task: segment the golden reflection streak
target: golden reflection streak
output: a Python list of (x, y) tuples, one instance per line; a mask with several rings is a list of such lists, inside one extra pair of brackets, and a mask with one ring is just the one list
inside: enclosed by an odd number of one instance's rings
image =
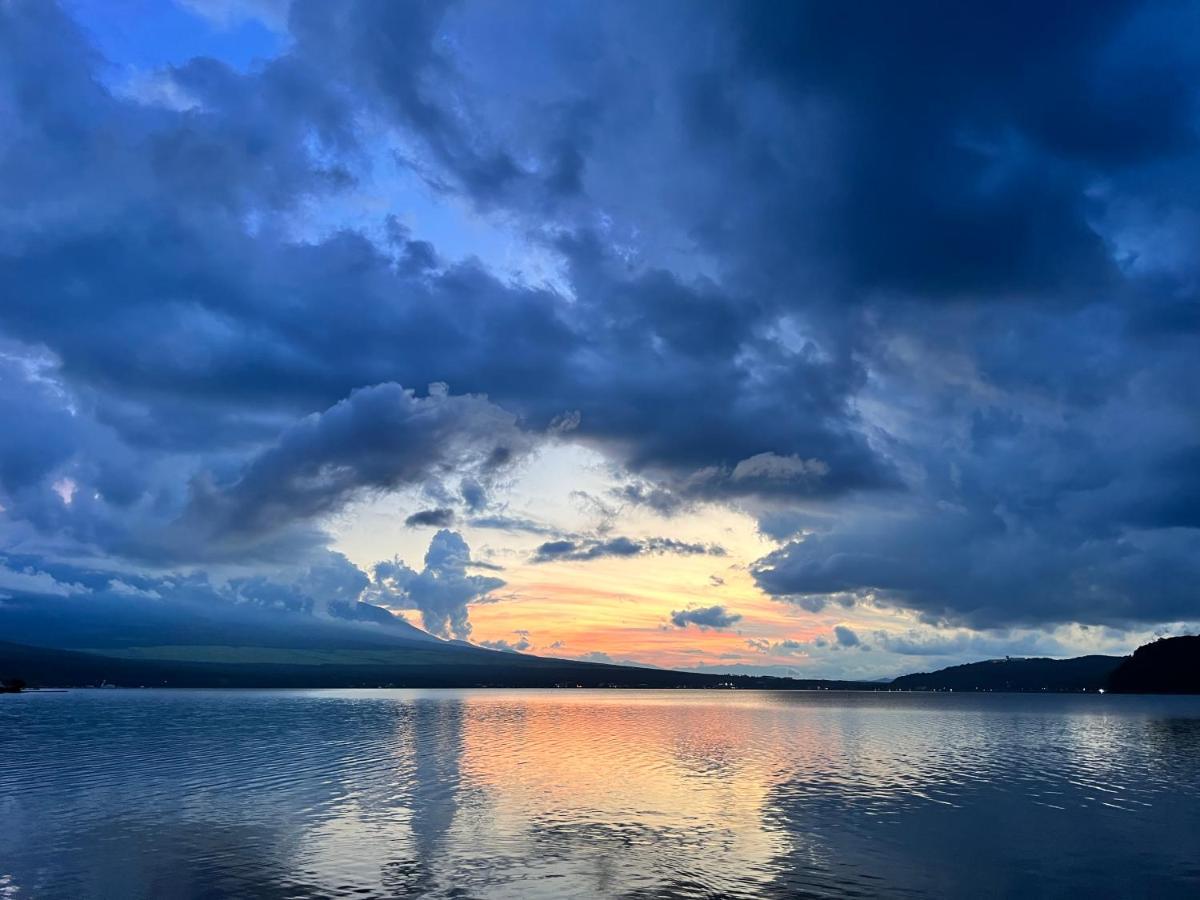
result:
[[(510, 704), (479, 696), (468, 699), (461, 765), (464, 778), (489, 795), (496, 823), (509, 828), (530, 820), (533, 809), (542, 823), (589, 822), (601, 827), (622, 822), (646, 829), (687, 833), (702, 823), (714, 823), (723, 833), (719, 854), (731, 865), (763, 865), (786, 850), (784, 837), (761, 827), (769, 792), (780, 775), (776, 760), (756, 750), (787, 738), (786, 710), (764, 716), (763, 702), (755, 696), (708, 698), (700, 693), (552, 691), (527, 693)], [(708, 859), (705, 864), (716, 869), (725, 864), (721, 859)], [(758, 728), (757, 737), (748, 743), (747, 728)]]

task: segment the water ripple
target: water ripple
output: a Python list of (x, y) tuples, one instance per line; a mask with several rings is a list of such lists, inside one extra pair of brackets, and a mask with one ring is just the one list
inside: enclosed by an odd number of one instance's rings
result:
[(1200, 702), (1192, 698), (714, 692), (466, 691), (189, 692), (100, 690), (0, 698), (0, 819), (8, 826), (0, 863), (0, 898), (127, 897), (736, 898), (926, 896), (1200, 896)]

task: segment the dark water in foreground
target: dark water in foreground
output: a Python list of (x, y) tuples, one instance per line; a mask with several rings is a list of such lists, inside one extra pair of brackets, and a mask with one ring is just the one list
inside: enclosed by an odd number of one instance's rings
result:
[(1200, 897), (1200, 699), (1096, 696), (584, 691), (441, 691), (201, 692), (97, 690), (0, 698), (0, 898), (628, 897), (985, 896)]

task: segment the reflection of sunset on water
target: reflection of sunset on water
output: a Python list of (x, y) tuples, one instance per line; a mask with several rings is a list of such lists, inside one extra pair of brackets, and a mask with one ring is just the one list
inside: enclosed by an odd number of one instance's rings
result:
[[(493, 825), (517, 844), (532, 845), (561, 828), (596, 829), (595, 838), (611, 833), (612, 851), (642, 857), (649, 873), (676, 865), (677, 841), (704, 843), (704, 859), (690, 859), (685, 865), (718, 871), (727, 865), (753, 871), (789, 849), (788, 835), (761, 829), (765, 802), (778, 773), (777, 762), (753, 748), (759, 742), (782, 739), (786, 718), (772, 715), (759, 701), (724, 695), (714, 699), (687, 693), (561, 691), (530, 693), (505, 701), (478, 694), (467, 701), (461, 770), (465, 781), (486, 796)], [(749, 728), (758, 729), (752, 741)]]
[[(1194, 698), (921, 693), (567, 690), (97, 691), (33, 694), (0, 708), (0, 738), (25, 764), (0, 771), (0, 795), (13, 828), (1, 863), (20, 896), (159, 897), (161, 883), (218, 884), (212, 896), (542, 900), (603, 897), (625, 900), (879, 896), (976, 896), (979, 883), (1025, 886), (1024, 896), (1068, 896), (1070, 885), (1089, 884), (1089, 896), (1182, 896), (1177, 885), (1194, 875), (1200, 810), (1196, 788), (1200, 711)], [(138, 865), (113, 866), (113, 844), (137, 849)], [(154, 802), (166, 784), (183, 786), (183, 804)]]

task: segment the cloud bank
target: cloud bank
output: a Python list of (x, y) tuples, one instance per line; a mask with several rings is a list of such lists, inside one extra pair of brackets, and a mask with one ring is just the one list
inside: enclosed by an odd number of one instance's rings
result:
[[(749, 569), (763, 592), (808, 611), (834, 602), (903, 610), (934, 624), (984, 629), (1085, 624), (1136, 627), (1200, 617), (1200, 426), (1191, 392), (1200, 362), (1200, 192), (1194, 8), (1168, 3), (1012, 4), (987, 12), (933, 2), (865, 10), (819, 3), (669, 6), (617, 3), (572, 7), (307, 2), (267, 17), (288, 39), (259, 62), (179, 57), (120, 83), (83, 23), (53, 2), (17, 1), (0, 6), (0, 193), (0, 420), (21, 426), (0, 429), (0, 549), (30, 553), (34, 572), (68, 557), (135, 575), (188, 566), (258, 566), (267, 580), (321, 564), (329, 550), (328, 521), (357, 501), (404, 488), (431, 501), (409, 524), (446, 529), (459, 515), (509, 532), (539, 533), (494, 505), (508, 472), (545, 442), (574, 441), (600, 452), (626, 480), (625, 500), (671, 516), (706, 505), (749, 512), (774, 542)], [(468, 635), (466, 606), (498, 580), (465, 574), (469, 553), (441, 530), (421, 573), (395, 562), (372, 577), (373, 589), (423, 616), (435, 634)], [(662, 538), (546, 535), (534, 561), (715, 551)], [(466, 248), (454, 220), (396, 214), (416, 203), (491, 223), (542, 277), (503, 274), (486, 239)]]

